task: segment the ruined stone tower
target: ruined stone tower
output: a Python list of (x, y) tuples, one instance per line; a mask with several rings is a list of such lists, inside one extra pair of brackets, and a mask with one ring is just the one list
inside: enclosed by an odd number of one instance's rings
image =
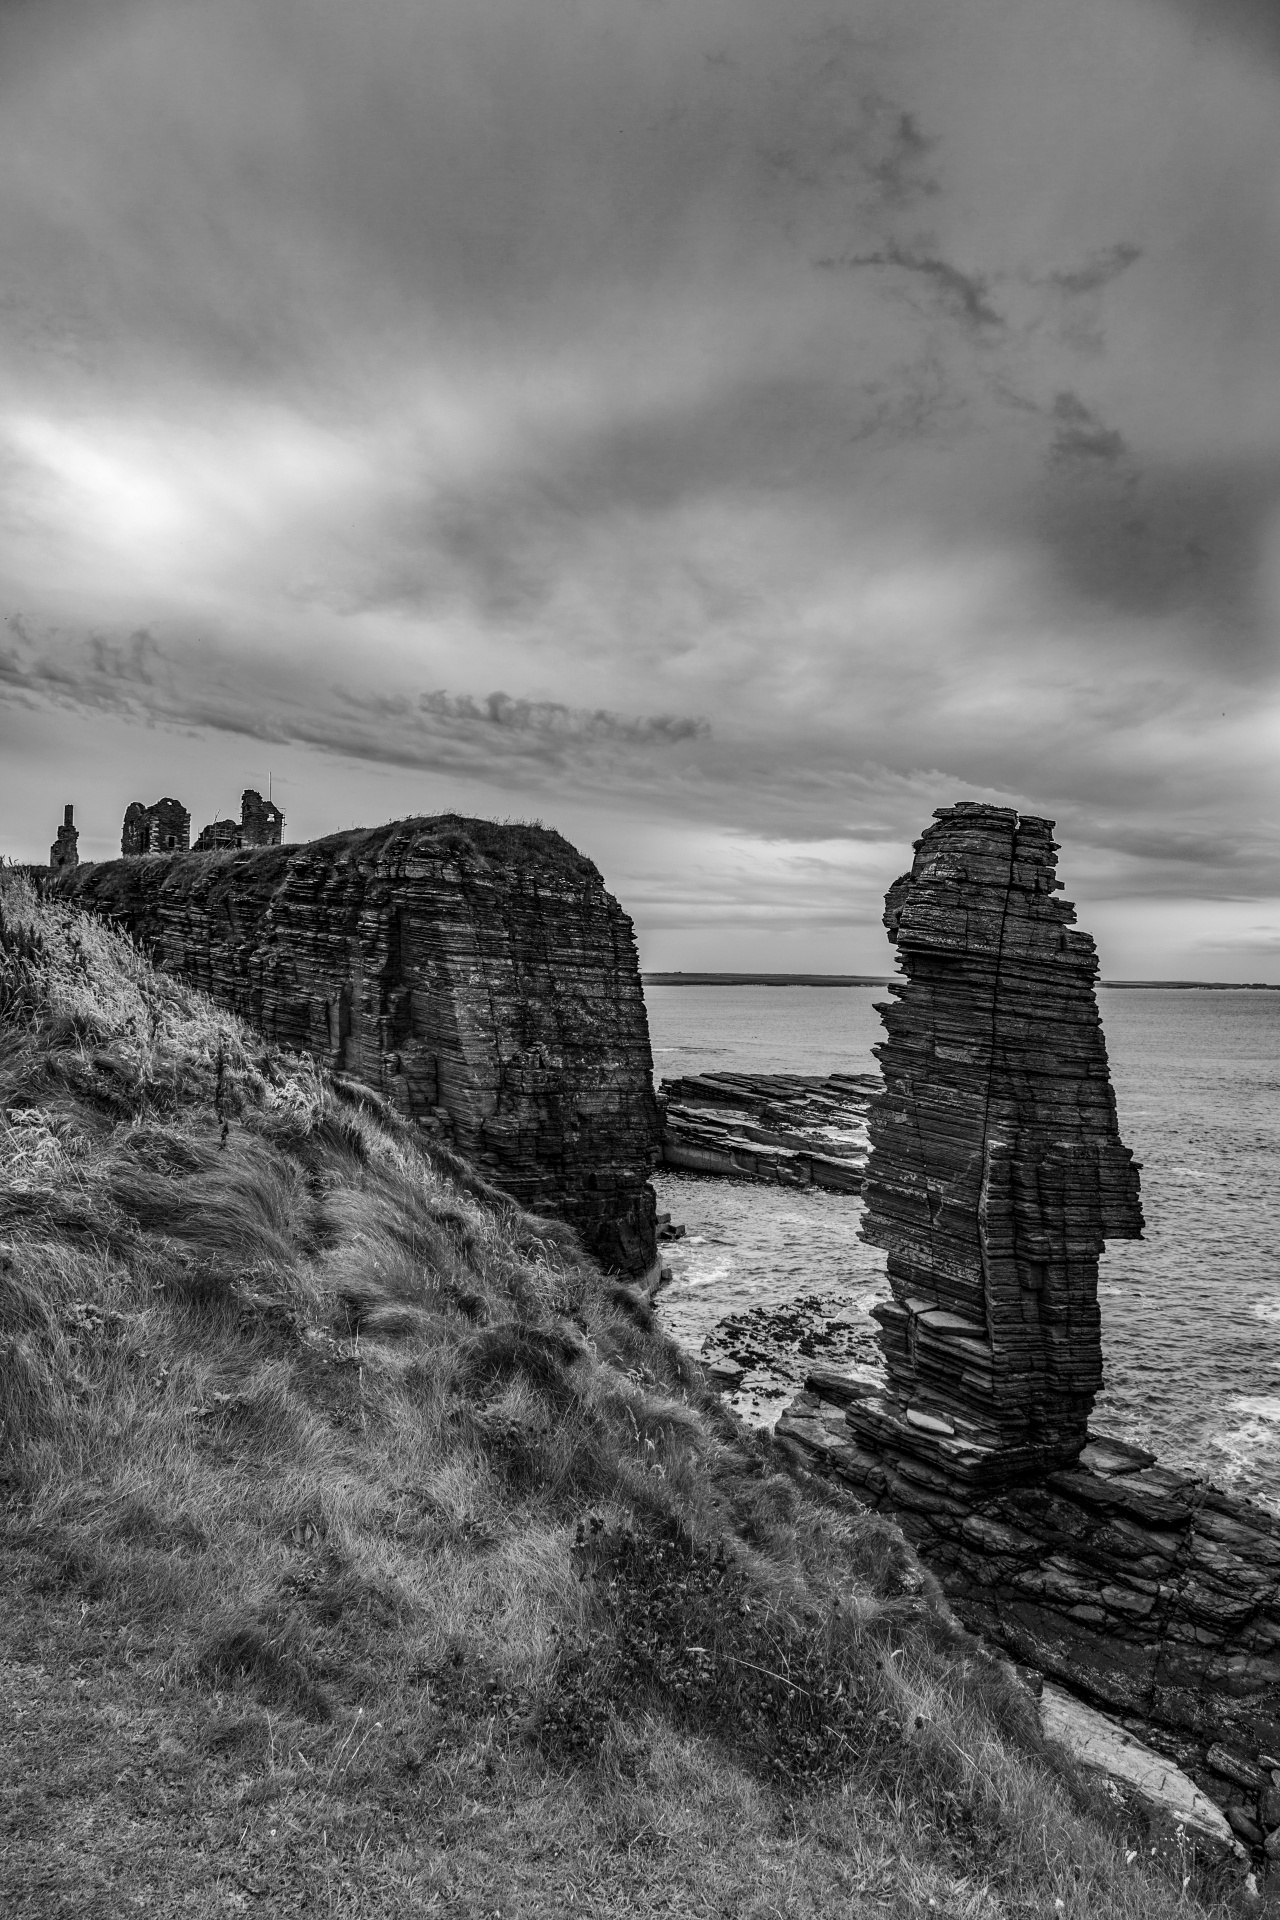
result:
[(122, 831), (121, 848), (122, 856), (133, 857), (149, 854), (168, 854), (188, 851), (190, 843), (190, 813), (180, 802), (166, 796), (149, 806), (135, 801), (126, 810)]
[(265, 801), (257, 790), (247, 789), (242, 792), (240, 821), (216, 820), (202, 829), (195, 843), (195, 851), (203, 852), (274, 846), (281, 845), (284, 820), (282, 810), (269, 800)]
[(50, 866), (54, 872), (71, 871), (79, 866), (78, 846), (78, 832), (73, 822), (73, 805), (67, 804), (64, 809), (64, 818), (50, 851)]
[(265, 801), (257, 790), (248, 789), (242, 793), (241, 808), (241, 845), (245, 847), (275, 846), (281, 844), (284, 819), (282, 811), (269, 800)]
[(905, 976), (880, 1009), (889, 1038), (878, 1047), (886, 1090), (873, 1105), (863, 1238), (887, 1250), (892, 1299), (878, 1309), (890, 1389), (850, 1408), (849, 1421), (865, 1445), (934, 1460), (962, 1479), (989, 1480), (1046, 1470), (1079, 1455), (1102, 1374), (1097, 1272), (1105, 1238), (1141, 1235), (1138, 1171), (1119, 1134), (1094, 986), (1098, 966), (1093, 940), (1072, 928), (1074, 908), (1058, 899), (1052, 822), (993, 806), (963, 803), (940, 810), (916, 846), (914, 865), (887, 894), (885, 922)]

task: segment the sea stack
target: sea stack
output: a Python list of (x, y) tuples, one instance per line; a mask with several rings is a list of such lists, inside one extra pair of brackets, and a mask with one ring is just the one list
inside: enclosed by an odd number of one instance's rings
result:
[(941, 810), (916, 845), (913, 866), (886, 895), (885, 924), (904, 973), (880, 1011), (889, 1037), (877, 1048), (886, 1086), (871, 1111), (863, 1238), (887, 1250), (892, 1299), (878, 1309), (888, 1373), (888, 1391), (856, 1399), (846, 1415), (861, 1449), (934, 1465), (949, 1479), (986, 1484), (1042, 1474), (1075, 1459), (1086, 1445), (1088, 1416), (1103, 1379), (1096, 1275), (1104, 1240), (1141, 1235), (1138, 1168), (1120, 1138), (1095, 990), (1097, 959), (1093, 939), (1073, 927), (1074, 909), (1058, 895), (1052, 821), (985, 804), (961, 803)]

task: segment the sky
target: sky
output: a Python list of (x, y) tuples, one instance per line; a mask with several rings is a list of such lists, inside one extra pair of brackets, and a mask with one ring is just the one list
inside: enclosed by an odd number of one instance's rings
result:
[(1280, 19), (1274, 0), (406, 0), (402, 0), (0, 0), (0, 852), (42, 859), (70, 801), (86, 858), (112, 857), (126, 803), (176, 794), (201, 826), (269, 782), (294, 838), (442, 810), (554, 824), (600, 864), (652, 967), (887, 972), (880, 901), (937, 806), (982, 797), (1057, 820), (1062, 879), (1111, 976), (1280, 981)]

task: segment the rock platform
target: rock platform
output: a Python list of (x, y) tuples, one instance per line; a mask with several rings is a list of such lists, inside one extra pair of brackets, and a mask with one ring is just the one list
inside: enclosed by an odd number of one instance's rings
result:
[(939, 1579), (962, 1623), (1027, 1666), (1094, 1702), (1183, 1769), (1221, 1809), (1240, 1838), (1255, 1849), (1280, 1828), (1280, 1517), (1188, 1475), (1160, 1468), (1150, 1453), (1094, 1432), (1074, 1464), (1029, 1481), (985, 1489), (966, 1486), (918, 1454), (867, 1450), (855, 1417), (878, 1392), (875, 1378), (811, 1372), (805, 1390), (783, 1412), (776, 1431), (808, 1468), (839, 1480), (867, 1504), (890, 1513)]
[(861, 1190), (868, 1145), (866, 1121), (871, 1098), (880, 1088), (879, 1077), (866, 1074), (811, 1076), (788, 1074), (756, 1075), (727, 1073), (690, 1076), (664, 1081), (658, 1091), (662, 1164), (673, 1169), (858, 1194)]

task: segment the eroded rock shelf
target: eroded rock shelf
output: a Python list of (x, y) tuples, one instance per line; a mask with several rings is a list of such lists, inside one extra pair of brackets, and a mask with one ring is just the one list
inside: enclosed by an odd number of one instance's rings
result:
[(881, 1085), (878, 1076), (862, 1074), (805, 1075), (724, 1073), (689, 1076), (663, 1082), (659, 1090), (662, 1160), (668, 1168), (855, 1194), (861, 1191), (868, 1144), (866, 1121), (871, 1098)]

